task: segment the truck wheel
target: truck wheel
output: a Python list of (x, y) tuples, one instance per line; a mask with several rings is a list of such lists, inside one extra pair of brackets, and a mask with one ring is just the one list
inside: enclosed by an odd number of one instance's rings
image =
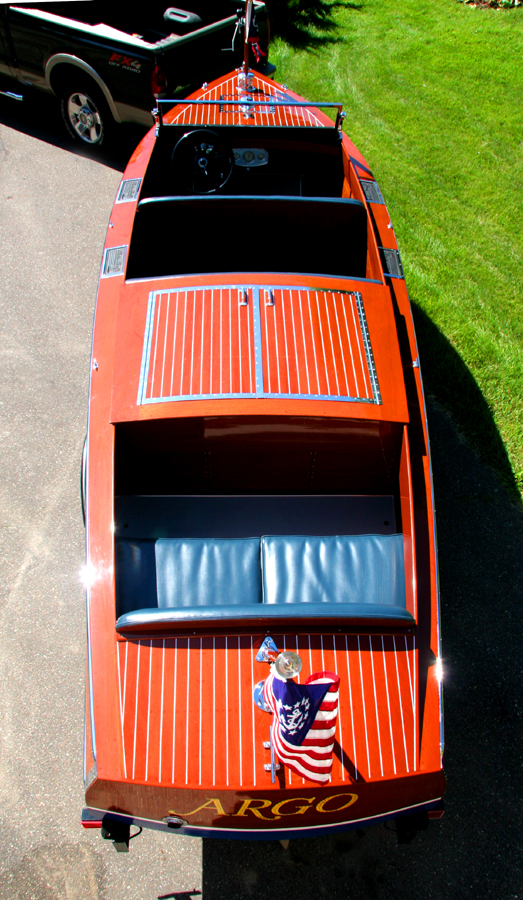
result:
[(78, 143), (95, 149), (107, 142), (108, 133), (112, 118), (108, 107), (100, 92), (93, 84), (80, 84), (63, 87), (60, 98), (62, 116), (69, 135)]

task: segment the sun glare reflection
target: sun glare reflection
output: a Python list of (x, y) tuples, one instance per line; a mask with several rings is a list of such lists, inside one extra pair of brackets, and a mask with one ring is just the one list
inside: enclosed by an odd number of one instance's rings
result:
[(91, 563), (87, 563), (87, 564), (81, 567), (79, 571), (79, 580), (83, 585), (86, 589), (92, 586), (96, 579), (97, 575), (97, 570)]
[(443, 667), (442, 660), (439, 656), (436, 660), (436, 677), (440, 685), (443, 679)]

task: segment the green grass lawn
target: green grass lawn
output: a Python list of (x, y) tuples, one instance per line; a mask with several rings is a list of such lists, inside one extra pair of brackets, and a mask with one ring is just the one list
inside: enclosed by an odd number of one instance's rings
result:
[(523, 490), (523, 203), (523, 9), (479, 9), (451, 0), (313, 0), (309, 4), (293, 0), (268, 0), (273, 29), (271, 59), (277, 66), (276, 78), (310, 100), (343, 101), (347, 116), (344, 128), (366, 158), (384, 194), (396, 232), (415, 315), (425, 388), (448, 409), (459, 429), (500, 473), (512, 492)]

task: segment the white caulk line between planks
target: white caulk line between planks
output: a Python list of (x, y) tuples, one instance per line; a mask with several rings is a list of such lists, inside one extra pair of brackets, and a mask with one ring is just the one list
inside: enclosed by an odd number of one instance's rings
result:
[(374, 663), (372, 647), (372, 638), (369, 634), (369, 642), (371, 665), (372, 670), (373, 686), (376, 720), (378, 737), (378, 741), (380, 760), (380, 767), (381, 775), (383, 778), (383, 765), (381, 741), (379, 718), (379, 714), (377, 700), (375, 677)]
[(162, 780), (162, 752), (163, 730), (164, 700), (164, 686), (165, 664), (165, 638), (162, 641), (162, 673), (161, 696), (160, 723), (159, 746), (159, 784)]
[(352, 688), (350, 670), (350, 666), (347, 636), (345, 634), (346, 658), (349, 689), (349, 693), (351, 713), (352, 736), (353, 744), (353, 751), (355, 774), (355, 779), (358, 780), (357, 755), (355, 738), (354, 715), (352, 695)]
[(150, 718), (151, 696), (151, 686), (152, 664), (152, 649), (153, 643), (151, 639), (150, 643), (149, 666), (148, 698), (147, 721), (146, 751), (145, 764), (145, 781), (149, 780), (148, 779), (149, 748), (150, 730)]
[(404, 724), (403, 709), (399, 675), (398, 663), (395, 638), (393, 634), (394, 653), (395, 659), (395, 663), (397, 678), (398, 692), (400, 708), (402, 727), (403, 738), (405, 757), (407, 773), (411, 770), (409, 768), (408, 759), (406, 741)]
[(369, 780), (371, 777), (371, 771), (367, 729), (366, 708), (364, 689), (361, 654), (360, 639), (359, 635), (357, 636), (358, 648), (359, 662), (361, 685), (363, 710), (364, 720), (365, 734), (367, 758)]
[(175, 642), (174, 667), (174, 677), (173, 700), (173, 727), (172, 750), (172, 782), (174, 785), (175, 761), (175, 747), (176, 725), (176, 707), (177, 685), (177, 664), (178, 640), (176, 637)]
[[(344, 753), (343, 746), (343, 739), (342, 716), (342, 709), (341, 705), (338, 700), (339, 726), (340, 724), (340, 740), (341, 758), (342, 776), (342, 780), (345, 781)], [(336, 635), (333, 635), (334, 663), (335, 668), (335, 672), (338, 676), (337, 658), (336, 649)]]
[(388, 678), (386, 663), (386, 657), (384, 645), (384, 636), (381, 634), (382, 654), (383, 662), (385, 679), (389, 724), (393, 765), (393, 770), (395, 775), (397, 774), (396, 769), (395, 755), (392, 722), (390, 704)]

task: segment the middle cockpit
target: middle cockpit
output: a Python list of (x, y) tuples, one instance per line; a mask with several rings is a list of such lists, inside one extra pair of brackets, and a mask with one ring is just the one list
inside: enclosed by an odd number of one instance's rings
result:
[(194, 127), (175, 125), (160, 129), (140, 194), (129, 254), (127, 279), (238, 271), (328, 274), (343, 277), (368, 278), (367, 215), (364, 203), (350, 194), (345, 178), (342, 143), (337, 129), (232, 126)]

